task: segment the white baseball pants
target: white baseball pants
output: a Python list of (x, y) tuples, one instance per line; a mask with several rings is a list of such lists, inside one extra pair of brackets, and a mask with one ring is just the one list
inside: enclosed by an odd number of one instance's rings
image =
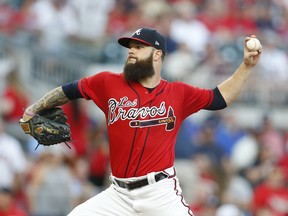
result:
[[(163, 171), (171, 176), (170, 177), (157, 182), (148, 179), (155, 176), (147, 174), (149, 185), (141, 187), (136, 189), (130, 190), (120, 187), (116, 184), (111, 184), (109, 188), (76, 207), (68, 216), (134, 216), (138, 215), (145, 216), (193, 216), (193, 214), (186, 203), (182, 195), (182, 191), (180, 187), (178, 178), (174, 175), (170, 175), (172, 168)], [(111, 176), (112, 183), (115, 177)]]

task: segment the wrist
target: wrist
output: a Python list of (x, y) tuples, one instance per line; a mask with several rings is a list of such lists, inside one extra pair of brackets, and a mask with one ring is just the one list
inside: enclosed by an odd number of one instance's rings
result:
[(29, 120), (35, 116), (36, 114), (33, 112), (25, 110), (21, 120), (22, 121), (24, 122)]
[(24, 113), (24, 115), (31, 117), (33, 117), (37, 114), (36, 113), (29, 111), (25, 110)]
[(248, 71), (252, 68), (254, 67), (244, 62), (242, 62), (242, 64), (240, 66), (241, 70), (246, 71)]

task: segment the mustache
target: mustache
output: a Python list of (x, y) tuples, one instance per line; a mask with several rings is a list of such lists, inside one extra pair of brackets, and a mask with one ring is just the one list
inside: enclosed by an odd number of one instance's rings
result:
[(138, 57), (130, 55), (129, 55), (127, 59), (134, 59), (138, 60)]

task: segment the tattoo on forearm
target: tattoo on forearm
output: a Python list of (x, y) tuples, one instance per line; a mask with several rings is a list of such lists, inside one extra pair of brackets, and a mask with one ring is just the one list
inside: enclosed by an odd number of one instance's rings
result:
[(62, 87), (57, 87), (48, 93), (38, 101), (29, 107), (28, 106), (28, 110), (34, 113), (36, 113), (44, 109), (51, 108), (56, 106), (60, 106), (68, 102), (69, 100), (65, 95), (62, 89)]

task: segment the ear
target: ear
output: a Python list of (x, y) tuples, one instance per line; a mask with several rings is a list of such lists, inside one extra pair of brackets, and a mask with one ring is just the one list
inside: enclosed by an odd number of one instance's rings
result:
[(160, 50), (155, 50), (154, 53), (154, 59), (157, 60), (161, 59), (163, 54), (162, 55), (162, 51)]

